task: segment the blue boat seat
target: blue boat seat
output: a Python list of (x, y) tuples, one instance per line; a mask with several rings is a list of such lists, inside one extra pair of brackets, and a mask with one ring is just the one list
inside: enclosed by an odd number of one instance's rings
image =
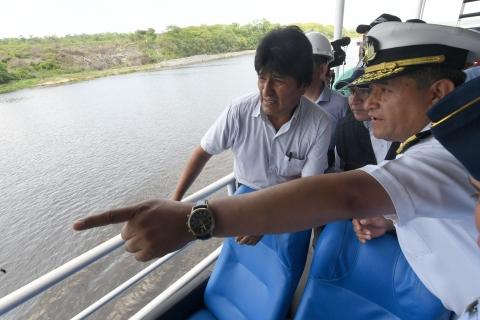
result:
[[(270, 235), (266, 235), (254, 246), (241, 245), (237, 244), (234, 238), (229, 238), (224, 241), (223, 247), (205, 291), (204, 300), (206, 308), (195, 313), (189, 319), (199, 320), (214, 319), (259, 319), (263, 320), (276, 319), (285, 319), (294, 293), (304, 268), (309, 245), (311, 230), (300, 232)], [(243, 185), (236, 194), (254, 191)]]
[(208, 309), (204, 308), (197, 311), (187, 319), (191, 320), (213, 320), (217, 319)]
[(362, 244), (356, 238), (351, 221), (339, 221), (327, 225), (322, 232), (316, 244), (309, 277), (296, 314), (294, 319), (354, 319), (358, 320), (369, 319), (448, 319), (451, 314), (436, 297), (432, 295), (420, 281), (409, 265), (401, 251), (398, 241), (394, 235), (387, 234)]

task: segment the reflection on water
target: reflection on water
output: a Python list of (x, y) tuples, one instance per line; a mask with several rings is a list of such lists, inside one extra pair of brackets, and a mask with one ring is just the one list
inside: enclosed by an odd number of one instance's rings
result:
[[(233, 98), (256, 90), (256, 77), (253, 67), (253, 56), (249, 55), (175, 69), (117, 76), (61, 86), (21, 91), (0, 96), (0, 265), (7, 273), (0, 272), (0, 298), (100, 243), (118, 234), (120, 226), (105, 227), (101, 230), (74, 233), (71, 228), (72, 222), (83, 215), (154, 197), (168, 197), (173, 190), (177, 178), (188, 156), (209, 126)], [(119, 250), (110, 256), (105, 258), (8, 314), (6, 319), (63, 319), (74, 315), (146, 266)], [(99, 319), (123, 319), (134, 312), (209, 251), (204, 248), (216, 247), (218, 239), (195, 245), (147, 278), (142, 284), (92, 317)], [(225, 153), (213, 158), (191, 190), (195, 190), (229, 173), (232, 169), (230, 153)]]
[(22, 100), (28, 99), (28, 97), (7, 97), (0, 95), (0, 103), (6, 103), (4, 104), (10, 103), (14, 103), (18, 102)]

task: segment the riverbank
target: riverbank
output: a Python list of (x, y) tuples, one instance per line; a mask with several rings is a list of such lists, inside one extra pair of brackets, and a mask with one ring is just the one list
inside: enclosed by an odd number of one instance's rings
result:
[(114, 68), (97, 71), (87, 71), (71, 74), (66, 74), (40, 79), (31, 79), (15, 81), (0, 85), (0, 94), (6, 93), (28, 88), (52, 86), (75, 82), (85, 81), (108, 76), (132, 73), (136, 72), (153, 71), (173, 68), (205, 62), (233, 57), (249, 54), (253, 54), (255, 50), (247, 50), (243, 51), (208, 55), (199, 55), (163, 61), (159, 63), (141, 65), (135, 66)]
[[(256, 87), (252, 55), (245, 55), (154, 72), (141, 72), (40, 89), (26, 90), (0, 96), (0, 151), (1, 157), (0, 202), (0, 230), (2, 245), (0, 252), (0, 268), (7, 270), (7, 274), (0, 273), (0, 298), (118, 234), (121, 226), (106, 227), (96, 234), (72, 232), (70, 224), (80, 216), (158, 197), (168, 198), (174, 189), (186, 159), (208, 127), (235, 97), (254, 91)], [(2, 320), (70, 319), (145, 267), (119, 249), (9, 313)], [(184, 255), (174, 257), (170, 262), (143, 279), (137, 288), (132, 288), (117, 301), (113, 301), (91, 316), (97, 319), (127, 319), (164, 290), (166, 286), (212, 251), (208, 248), (195, 246)], [(226, 152), (212, 158), (190, 189), (194, 192), (230, 173), (232, 169), (231, 152)]]

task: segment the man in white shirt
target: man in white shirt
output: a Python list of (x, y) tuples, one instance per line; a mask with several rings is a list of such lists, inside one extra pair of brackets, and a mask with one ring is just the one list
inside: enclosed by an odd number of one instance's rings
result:
[[(288, 27), (271, 31), (261, 41), (255, 54), (255, 69), (258, 75), (258, 84), (259, 92), (242, 97), (233, 101), (210, 128), (201, 140), (200, 146), (196, 147), (181, 175), (172, 197), (173, 200), (181, 200), (187, 190), (200, 173), (211, 156), (231, 148), (234, 156), (234, 174), (238, 182), (254, 190), (258, 190), (300, 177), (322, 174), (327, 167), (327, 149), (330, 141), (331, 131), (328, 115), (309, 100), (302, 96), (312, 77), (312, 48), (304, 34), (297, 27)], [(242, 244), (257, 244), (260, 236), (244, 236), (236, 239)]]
[(333, 168), (334, 162), (334, 147), (335, 143), (334, 134), (338, 121), (346, 115), (348, 110), (348, 102), (346, 97), (339, 93), (333, 90), (329, 86), (329, 63), (334, 60), (334, 56), (330, 41), (321, 33), (312, 31), (305, 33), (312, 46), (313, 52), (313, 71), (311, 84), (306, 88), (305, 95), (307, 98), (314, 102), (331, 116), (332, 124), (332, 137), (329, 149), (329, 166)]
[[(365, 74), (353, 83), (359, 85), (369, 83), (371, 92), (366, 102), (375, 136), (394, 141), (402, 141), (402, 153), (393, 160), (342, 173), (322, 175), (298, 179), (244, 196), (214, 199), (201, 212), (193, 210), (191, 204), (161, 200), (156, 200), (125, 208), (110, 211), (78, 221), (73, 227), (78, 230), (127, 221), (121, 235), (126, 241), (126, 250), (133, 253), (138, 260), (145, 261), (179, 248), (193, 239), (207, 235), (219, 237), (249, 233), (255, 234), (294, 231), (324, 224), (334, 220), (386, 215), (394, 221), (401, 249), (410, 265), (422, 282), (449, 309), (460, 315), (466, 306), (477, 297), (480, 285), (480, 252), (477, 247), (473, 212), (477, 201), (477, 193), (471, 184), (464, 166), (430, 134), (430, 121), (426, 115), (427, 110), (444, 98), (464, 81), (463, 66), (480, 56), (480, 34), (473, 31), (454, 27), (426, 24), (387, 22), (370, 29), (365, 50), (366, 63)], [(186, 221), (195, 220), (202, 228), (202, 232), (190, 222), (185, 229)], [(292, 211), (302, 212), (291, 216)]]

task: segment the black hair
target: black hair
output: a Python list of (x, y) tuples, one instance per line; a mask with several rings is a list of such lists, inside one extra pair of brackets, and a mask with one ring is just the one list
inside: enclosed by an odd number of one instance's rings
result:
[(283, 76), (290, 76), (296, 79), (298, 87), (310, 85), (312, 80), (313, 64), (313, 60), (312, 47), (308, 39), (299, 27), (295, 26), (289, 26), (275, 29), (266, 34), (262, 39), (256, 50), (254, 66), (257, 73), (264, 72), (264, 71), (277, 73)]
[(315, 54), (313, 56), (313, 62), (315, 67), (317, 67), (322, 64), (327, 64), (329, 61), (329, 57), (321, 55)]
[(466, 76), (464, 72), (455, 68), (444, 66), (440, 66), (430, 66), (422, 67), (418, 69), (411, 71), (405, 74), (405, 76), (415, 80), (417, 87), (423, 89), (428, 87), (436, 81), (442, 79), (446, 79), (452, 81), (456, 87), (464, 83)]

